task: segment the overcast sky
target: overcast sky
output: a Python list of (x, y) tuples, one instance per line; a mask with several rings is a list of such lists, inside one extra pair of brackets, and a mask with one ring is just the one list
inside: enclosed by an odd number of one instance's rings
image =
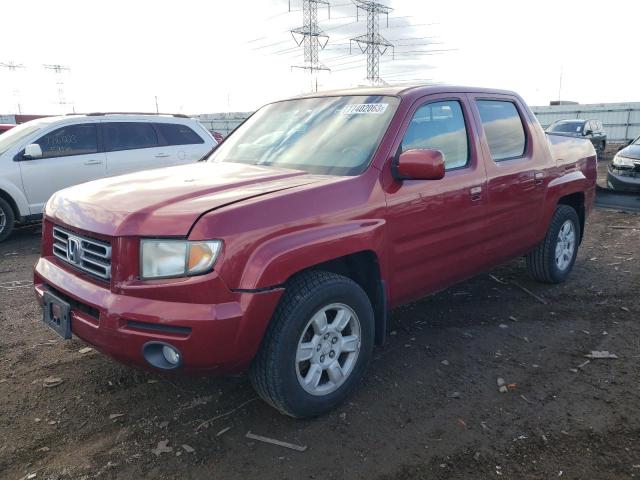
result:
[[(0, 69), (0, 113), (16, 113), (18, 100), (24, 113), (61, 113), (75, 107), (75, 111), (154, 111), (156, 95), (161, 112), (203, 113), (253, 110), (265, 102), (311, 90), (313, 83), (310, 74), (290, 67), (303, 62), (302, 48), (297, 48), (288, 30), (302, 25), (302, 0), (288, 0), (172, 1), (129, 0), (89, 1), (62, 0), (50, 1), (22, 0), (2, 3), (1, 63), (23, 64), (25, 69)], [(389, 50), (380, 60), (381, 77), (390, 83), (424, 81), (504, 88), (519, 91), (531, 105), (543, 105), (558, 97), (583, 103), (640, 101), (637, 38), (640, 4), (637, 0), (581, 1), (558, 0), (514, 1), (479, 1), (381, 0), (392, 9), (388, 28), (384, 17), (380, 19), (380, 33), (396, 46), (394, 59)], [(326, 8), (319, 8), (320, 27), (330, 36), (327, 46), (320, 54), (320, 61), (333, 70), (318, 75), (319, 89), (353, 86), (366, 82), (366, 59), (355, 47), (349, 56), (349, 39), (366, 32), (363, 16), (356, 22), (356, 7), (348, 0), (333, 0), (330, 20)], [(71, 69), (58, 74), (44, 68), (42, 64), (61, 64)], [(62, 79), (66, 106), (59, 106), (59, 84)]]

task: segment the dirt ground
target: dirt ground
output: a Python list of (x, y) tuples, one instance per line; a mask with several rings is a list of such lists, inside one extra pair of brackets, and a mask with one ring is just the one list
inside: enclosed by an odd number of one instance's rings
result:
[[(219, 379), (168, 377), (125, 367), (96, 352), (79, 353), (86, 346), (81, 340), (63, 341), (40, 322), (40, 312), (31, 290), (31, 267), (38, 257), (39, 227), (22, 228), (0, 248), (0, 479), (178, 478), (183, 479), (479, 479), (491, 478), (528, 479), (617, 479), (640, 478), (640, 216), (598, 209), (591, 217), (575, 269), (568, 282), (558, 287), (538, 284), (528, 278), (522, 261), (516, 261), (438, 294), (392, 312), (392, 331), (385, 347), (377, 349), (367, 378), (346, 405), (318, 419), (299, 421), (284, 417), (256, 398), (246, 376)], [(247, 431), (309, 447), (303, 453), (245, 438)], [(586, 361), (585, 355), (594, 350), (609, 350), (619, 358)], [(46, 377), (61, 378), (61, 385), (43, 387)], [(503, 378), (510, 388), (505, 394), (498, 391), (497, 378)], [(164, 454), (157, 444), (168, 441)]]

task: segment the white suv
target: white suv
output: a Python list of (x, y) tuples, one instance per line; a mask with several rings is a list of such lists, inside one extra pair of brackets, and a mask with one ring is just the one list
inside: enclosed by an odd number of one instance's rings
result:
[(96, 113), (92, 114), (42, 118), (22, 124), (4, 133), (0, 138), (0, 242), (7, 238), (16, 222), (26, 222), (38, 220), (49, 197), (60, 189), (99, 178), (148, 169), (195, 162), (207, 155), (217, 144), (212, 135), (196, 120), (183, 115), (160, 115)]

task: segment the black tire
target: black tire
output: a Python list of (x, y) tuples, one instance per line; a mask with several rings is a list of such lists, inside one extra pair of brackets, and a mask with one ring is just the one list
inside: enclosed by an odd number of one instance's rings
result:
[[(526, 258), (527, 267), (531, 275), (537, 280), (541, 282), (553, 284), (564, 282), (569, 275), (574, 265), (580, 243), (581, 233), (579, 217), (575, 209), (567, 205), (558, 205), (552, 218), (550, 226), (544, 239)], [(555, 256), (556, 247), (559, 241), (559, 234), (560, 230), (567, 220), (573, 224), (575, 235), (575, 239), (572, 256), (567, 267), (562, 269), (558, 266)]]
[[(295, 418), (315, 417), (331, 410), (343, 401), (364, 375), (372, 355), (374, 340), (374, 315), (371, 303), (367, 295), (359, 285), (347, 277), (324, 271), (310, 271), (293, 278), (289, 284), (272, 318), (258, 353), (251, 366), (250, 377), (253, 386), (261, 398), (281, 412)], [(358, 352), (350, 374), (335, 391), (322, 395), (314, 395), (306, 391), (299, 382), (296, 358), (298, 344), (313, 315), (324, 307), (336, 303), (344, 304), (354, 311), (359, 321), (361, 338)]]
[[(13, 231), (15, 220), (15, 218), (13, 210), (9, 204), (4, 198), (0, 198), (0, 242), (4, 241), (11, 233)], [(4, 219), (4, 226), (2, 224)]]

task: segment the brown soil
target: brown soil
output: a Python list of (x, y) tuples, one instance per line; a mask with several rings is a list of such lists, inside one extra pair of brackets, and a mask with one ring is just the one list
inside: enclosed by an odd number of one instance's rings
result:
[[(387, 346), (377, 349), (367, 378), (347, 404), (322, 418), (302, 422), (283, 417), (258, 399), (237, 408), (255, 397), (246, 376), (218, 379), (166, 377), (125, 367), (94, 351), (78, 353), (85, 345), (80, 340), (63, 341), (40, 322), (40, 312), (30, 287), (31, 268), (38, 256), (39, 227), (22, 228), (0, 248), (0, 478), (19, 479), (36, 472), (37, 478), (72, 479), (82, 478), (299, 479), (383, 478), (388, 479), (547, 479), (552, 478), (623, 479), (640, 477), (640, 295), (640, 216), (601, 210), (593, 213), (573, 274), (563, 286), (540, 285), (528, 278), (522, 261), (516, 261), (443, 292), (394, 311)], [(309, 447), (302, 453), (246, 439), (247, 431)], [(610, 350), (619, 359), (594, 360), (580, 368), (591, 350)], [(152, 451), (165, 439), (173, 450), (156, 456)], [(64, 382), (52, 388), (43, 387), (44, 378), (59, 377)], [(507, 393), (498, 393), (498, 376), (513, 386)], [(545, 304), (519, 288), (516, 283), (543, 298)], [(205, 420), (220, 416), (206, 427), (198, 428)], [(196, 450), (188, 454), (183, 444)]]

